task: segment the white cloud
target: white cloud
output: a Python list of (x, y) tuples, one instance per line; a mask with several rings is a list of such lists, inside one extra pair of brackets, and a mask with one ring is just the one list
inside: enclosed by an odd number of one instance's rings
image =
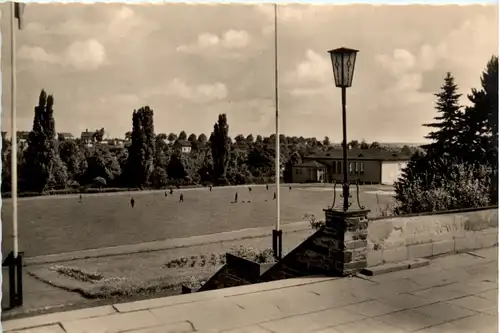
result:
[(329, 61), (327, 56), (323, 56), (310, 49), (306, 51), (306, 59), (300, 62), (293, 71), (290, 72), (285, 75), (285, 82), (289, 83), (293, 83), (300, 84), (313, 82), (314, 83), (321, 82), (325, 82), (332, 77), (331, 65)]
[(196, 43), (189, 45), (184, 44), (177, 47), (178, 52), (194, 53), (201, 52), (212, 49), (221, 47), (226, 50), (242, 49), (248, 46), (251, 42), (251, 38), (249, 34), (244, 30), (237, 30), (231, 29), (227, 31), (220, 37), (218, 35), (210, 33), (203, 33), (199, 35)]
[(68, 66), (80, 70), (94, 70), (101, 66), (106, 61), (106, 53), (105, 49), (101, 43), (94, 39), (90, 39), (86, 41), (75, 41), (66, 49), (60, 53), (53, 53), (45, 51), (43, 48), (36, 46), (22, 46), (18, 53), (19, 58), (30, 60), (34, 62), (39, 62), (53, 64), (60, 64), (64, 66)]
[(161, 87), (152, 91), (149, 91), (144, 94), (146, 98), (152, 95), (162, 96), (160, 95), (169, 95), (177, 97), (181, 99), (191, 101), (197, 103), (205, 103), (220, 100), (224, 100), (228, 95), (228, 89), (224, 83), (216, 82), (211, 84), (191, 85), (180, 79), (175, 78), (164, 87)]

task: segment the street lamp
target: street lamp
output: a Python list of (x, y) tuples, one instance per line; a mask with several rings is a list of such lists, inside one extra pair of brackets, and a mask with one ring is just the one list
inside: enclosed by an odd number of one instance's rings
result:
[(347, 150), (346, 105), (346, 88), (351, 87), (353, 78), (356, 58), (358, 50), (341, 47), (339, 48), (328, 51), (331, 58), (334, 77), (336, 87), (341, 87), (342, 111), (342, 118), (343, 140), (342, 149), (343, 147), (343, 183), (342, 187), (343, 207), (342, 205), (343, 211), (347, 211), (350, 205), (349, 200), (349, 186), (347, 170), (348, 165), (347, 158)]

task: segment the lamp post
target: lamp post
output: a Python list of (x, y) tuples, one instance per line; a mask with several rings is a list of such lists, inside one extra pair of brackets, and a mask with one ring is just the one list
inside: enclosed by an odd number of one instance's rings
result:
[(358, 50), (341, 47), (339, 48), (328, 51), (331, 58), (334, 77), (336, 87), (341, 87), (342, 111), (342, 119), (343, 141), (342, 147), (343, 149), (343, 167), (342, 165), (343, 177), (342, 193), (343, 203), (342, 208), (344, 212), (347, 211), (350, 205), (349, 196), (350, 198), (348, 177), (347, 144), (346, 107), (346, 88), (351, 87), (353, 78), (356, 58)]

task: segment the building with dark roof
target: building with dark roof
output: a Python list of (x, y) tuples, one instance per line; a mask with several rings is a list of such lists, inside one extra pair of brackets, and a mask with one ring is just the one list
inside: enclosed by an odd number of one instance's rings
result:
[(190, 153), (192, 148), (192, 145), (190, 141), (184, 140), (176, 140), (176, 141), (173, 146), (176, 149), (180, 149), (182, 153)]
[[(410, 159), (410, 156), (408, 156), (381, 149), (352, 149), (348, 151), (348, 181), (359, 181), (363, 183), (384, 184), (392, 185), (399, 177), (402, 170)], [(330, 151), (324, 154), (305, 157), (301, 164), (294, 165), (292, 168), (292, 179), (294, 183), (321, 182), (343, 182), (343, 153), (341, 149)]]

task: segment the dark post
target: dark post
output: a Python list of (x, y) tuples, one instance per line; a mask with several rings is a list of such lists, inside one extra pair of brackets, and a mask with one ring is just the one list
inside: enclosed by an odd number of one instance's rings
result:
[(349, 207), (349, 188), (347, 168), (348, 168), (347, 155), (347, 143), (346, 112), (346, 87), (341, 87), (342, 97), (342, 118), (343, 140), (343, 211), (347, 211)]

